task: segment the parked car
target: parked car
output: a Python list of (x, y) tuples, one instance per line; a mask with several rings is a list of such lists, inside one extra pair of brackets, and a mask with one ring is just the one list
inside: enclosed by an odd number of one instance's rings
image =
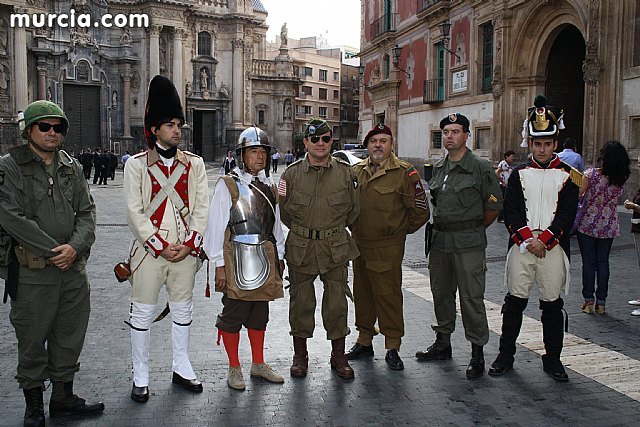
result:
[(353, 148), (355, 149), (345, 150), (346, 151), (357, 157), (361, 159), (366, 159), (369, 155), (368, 150), (365, 148)]
[(352, 166), (360, 162), (362, 159), (353, 154), (350, 150), (339, 150), (332, 153), (333, 156), (342, 160), (349, 163)]

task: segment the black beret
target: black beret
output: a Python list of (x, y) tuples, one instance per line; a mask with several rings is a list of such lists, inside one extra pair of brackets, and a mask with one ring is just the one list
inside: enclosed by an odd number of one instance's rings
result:
[(447, 116), (441, 120), (439, 125), (441, 129), (450, 124), (458, 124), (462, 126), (464, 132), (470, 132), (470, 123), (467, 117), (459, 113), (452, 113)]

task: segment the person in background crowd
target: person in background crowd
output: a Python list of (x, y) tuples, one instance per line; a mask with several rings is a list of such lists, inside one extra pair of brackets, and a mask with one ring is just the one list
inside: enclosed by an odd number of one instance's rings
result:
[[(104, 410), (103, 402), (88, 402), (76, 395), (73, 390), (75, 373), (80, 369), (79, 357), (83, 348), (90, 315), (90, 288), (85, 267), (91, 247), (95, 240), (96, 208), (79, 163), (71, 158), (61, 147), (69, 128), (69, 122), (63, 110), (58, 105), (41, 99), (30, 104), (19, 117), (20, 134), (28, 143), (9, 148), (9, 153), (0, 159), (0, 228), (3, 232), (3, 243), (14, 239), (13, 247), (3, 247), (3, 253), (10, 250), (15, 254), (7, 267), (3, 265), (0, 274), (5, 281), (5, 303), (7, 295), (11, 297), (10, 320), (16, 333), (18, 360), (16, 377), (23, 391), (26, 404), (24, 426), (45, 426), (43, 395), (45, 381), (50, 380), (52, 384), (49, 412), (50, 417), (68, 414), (85, 415), (100, 413)], [(7, 241), (5, 232), (12, 238)]]
[(401, 370), (405, 367), (399, 355), (401, 340), (404, 335), (402, 280), (402, 262), (404, 255), (406, 236), (420, 229), (429, 219), (426, 193), (421, 183), (419, 174), (411, 164), (397, 158), (393, 152), (393, 140), (391, 128), (379, 123), (365, 136), (364, 143), (369, 153), (369, 158), (354, 166), (360, 187), (360, 214), (351, 229), (361, 255), (353, 261), (354, 281), (353, 289), (356, 327), (359, 333), (356, 343), (346, 355), (349, 360), (374, 355), (372, 340), (377, 333), (375, 326), (376, 320), (381, 333), (385, 336), (386, 362), (392, 370)]
[(584, 170), (584, 162), (582, 156), (576, 152), (576, 140), (572, 138), (565, 138), (563, 145), (564, 150), (558, 153), (558, 157), (565, 163), (576, 169), (581, 172), (585, 171)]
[(285, 155), (285, 163), (287, 167), (294, 162), (294, 156), (289, 149)]
[(110, 180), (114, 181), (115, 175), (115, 170), (117, 169), (118, 163), (118, 159), (116, 155), (113, 151), (109, 150), (108, 153), (108, 173)]
[(271, 156), (272, 166), (274, 174), (275, 173), (277, 173), (279, 159), (280, 157), (280, 153), (276, 150), (274, 150), (274, 152)]
[(509, 179), (505, 194), (504, 207), (504, 221), (510, 236), (505, 271), (505, 284), (507, 291), (502, 308), (502, 325), (498, 355), (488, 371), (490, 376), (501, 376), (513, 368), (516, 342), (522, 326), (523, 316), (533, 285), (537, 284), (540, 296), (539, 306), (542, 311), (541, 319), (545, 352), (542, 358), (543, 368), (555, 381), (566, 382), (569, 378), (560, 359), (563, 346), (564, 322), (562, 311), (564, 304), (561, 293), (568, 290), (569, 280), (570, 230), (575, 219), (581, 173), (562, 162), (554, 152), (557, 148), (557, 135), (563, 128), (563, 111), (557, 107), (547, 106), (545, 96), (537, 95), (533, 106), (528, 109), (523, 133), (532, 155), (529, 161), (515, 168)]
[(580, 188), (580, 194), (583, 199), (582, 203), (583, 215), (581, 220), (577, 226), (577, 237), (583, 262), (582, 269), (582, 293), (584, 300), (581, 308), (584, 313), (592, 314), (594, 310), (599, 314), (604, 315), (610, 274), (609, 267), (609, 256), (614, 237), (620, 236), (620, 232), (617, 205), (625, 184), (630, 175), (629, 157), (623, 145), (616, 141), (608, 141), (600, 151), (602, 168), (591, 168), (585, 171)]
[(227, 155), (224, 160), (223, 162), (223, 166), (224, 174), (226, 175), (230, 173), (236, 166), (236, 162), (233, 156), (231, 151), (228, 151)]
[(107, 182), (109, 174), (109, 163), (110, 161), (109, 156), (109, 152), (103, 151), (99, 156), (99, 178), (98, 185), (107, 185)]
[(95, 148), (93, 154), (93, 164), (94, 170), (93, 185), (98, 184), (99, 181), (101, 177), (101, 158), (100, 160), (101, 153), (101, 149), (99, 148)]
[(89, 149), (84, 149), (81, 155), (79, 160), (83, 168), (83, 174), (86, 180), (89, 180), (91, 177), (91, 173), (94, 161), (94, 156)]
[[(504, 158), (498, 165), (496, 172), (498, 176), (501, 188), (503, 199), (504, 197), (505, 191), (509, 177), (513, 169), (512, 165), (514, 161), (515, 157), (515, 152), (512, 150), (507, 150), (504, 154)], [(498, 217), (498, 222), (504, 222), (503, 217), (503, 211), (501, 211)]]
[(215, 289), (222, 293), (223, 308), (217, 319), (218, 337), (222, 337), (229, 361), (228, 386), (241, 391), (246, 387), (238, 355), (241, 327), (246, 326), (252, 354), (251, 376), (263, 378), (274, 383), (283, 383), (285, 379), (264, 361), (264, 339), (269, 316), (269, 301), (284, 297), (282, 277), (284, 270), (284, 235), (280, 219), (280, 210), (276, 198), (276, 189), (272, 178), (268, 176), (270, 147), (267, 133), (253, 125), (240, 134), (236, 151), (240, 166), (218, 180), (210, 206), (209, 221), (203, 247), (209, 259), (215, 266)]
[[(633, 211), (631, 231), (634, 235), (635, 244), (638, 261), (640, 266), (640, 187), (634, 196), (633, 201), (625, 200), (624, 205), (625, 208)], [(635, 306), (640, 306), (640, 299), (629, 300), (629, 304)], [(640, 316), (640, 307), (635, 309), (630, 313), (634, 316)]]
[(455, 329), (456, 315), (456, 291), (459, 291), (462, 318), (466, 339), (471, 342), (471, 358), (466, 371), (466, 379), (476, 379), (482, 377), (485, 368), (483, 346), (489, 341), (489, 332), (484, 301), (486, 266), (486, 228), (494, 222), (502, 208), (502, 199), (499, 182), (494, 170), (488, 161), (478, 157), (465, 145), (470, 135), (470, 123), (467, 117), (457, 112), (442, 119), (439, 124), (443, 132), (443, 144), (447, 151), (447, 156), (436, 164), (432, 178), (429, 183), (434, 210), (433, 237), (430, 245), (429, 264), (431, 288), (437, 322), (431, 326), (436, 333), (436, 342), (425, 351), (418, 351), (415, 357), (422, 361), (429, 361), (451, 359), (452, 353), (450, 338)]
[(126, 163), (129, 159), (131, 156), (129, 151), (125, 151), (125, 154), (122, 156), (121, 161), (123, 166), (123, 170)]

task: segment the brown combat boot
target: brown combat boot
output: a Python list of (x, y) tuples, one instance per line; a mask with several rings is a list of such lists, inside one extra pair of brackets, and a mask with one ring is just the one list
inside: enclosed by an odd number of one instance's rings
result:
[(354, 372), (348, 362), (347, 357), (344, 352), (345, 348), (345, 337), (343, 337), (332, 341), (332, 350), (330, 362), (331, 368), (337, 372), (338, 376), (344, 379), (354, 379)]
[(304, 338), (293, 336), (294, 352), (293, 363), (290, 369), (290, 376), (298, 378), (302, 378), (306, 377), (308, 368), (308, 358), (307, 345), (306, 338)]

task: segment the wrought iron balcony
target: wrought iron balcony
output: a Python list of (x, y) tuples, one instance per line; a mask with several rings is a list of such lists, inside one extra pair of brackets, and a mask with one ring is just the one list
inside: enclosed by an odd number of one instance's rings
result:
[(435, 14), (439, 14), (448, 11), (450, 6), (450, 0), (417, 0), (417, 14), (418, 18), (424, 18), (431, 15)]
[(384, 15), (375, 21), (371, 25), (371, 40), (374, 40), (386, 33), (393, 32), (396, 30), (398, 14), (396, 13), (392, 13)]
[(423, 96), (423, 103), (428, 104), (432, 104), (444, 102), (444, 79), (433, 79), (424, 81)]

